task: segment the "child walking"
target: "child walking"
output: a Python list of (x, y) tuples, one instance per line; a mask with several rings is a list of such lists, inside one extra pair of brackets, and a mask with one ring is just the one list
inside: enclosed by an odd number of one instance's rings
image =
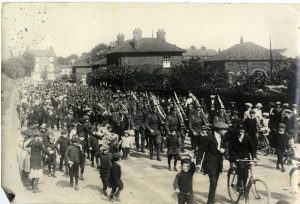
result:
[(102, 198), (105, 199), (107, 198), (107, 189), (110, 176), (110, 172), (112, 164), (111, 159), (112, 161), (112, 155), (113, 154), (109, 153), (109, 146), (106, 144), (104, 144), (99, 150), (96, 154), (96, 156), (98, 156), (100, 160), (99, 172), (100, 176), (103, 185), (102, 194)]
[(121, 167), (119, 164), (121, 156), (119, 153), (114, 153), (113, 155), (112, 164), (110, 172), (110, 177), (109, 182), (112, 188), (112, 190), (110, 196), (110, 201), (114, 201), (115, 198), (118, 201), (120, 201), (119, 196), (124, 187), (123, 183), (121, 179)]
[(168, 164), (168, 168), (170, 172), (171, 170), (171, 163), (172, 157), (174, 160), (174, 170), (177, 171), (177, 161), (179, 156), (180, 140), (177, 135), (175, 131), (174, 130), (166, 139), (167, 148)]
[(55, 177), (56, 165), (56, 147), (54, 143), (55, 139), (54, 135), (51, 135), (47, 149), (49, 153), (48, 160), (48, 176), (50, 177), (52, 177), (50, 176)]
[(130, 148), (133, 148), (133, 143), (132, 139), (129, 135), (129, 132), (127, 131), (126, 130), (123, 137), (122, 135), (121, 145), (123, 154), (122, 158), (123, 160), (127, 160), (130, 150)]
[(193, 176), (196, 169), (195, 163), (192, 160), (191, 162), (192, 156), (193, 155), (189, 155), (191, 159), (186, 158), (181, 161), (181, 166), (182, 170), (177, 174), (175, 179), (173, 183), (174, 190), (178, 193), (178, 204), (193, 204)]

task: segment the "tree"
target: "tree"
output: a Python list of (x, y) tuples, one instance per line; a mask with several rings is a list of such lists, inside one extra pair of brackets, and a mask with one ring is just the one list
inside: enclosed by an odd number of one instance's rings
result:
[(2, 62), (2, 73), (3, 73), (9, 77), (13, 79), (16, 79), (21, 78), (25, 75), (25, 71), (23, 67), (22, 62), (23, 59), (20, 57), (13, 57), (15, 58), (11, 58), (6, 61)]
[(66, 65), (71, 64), (69, 63), (73, 60), (77, 60), (79, 58), (78, 55), (74, 54), (69, 55), (71, 56), (65, 57), (61, 57), (61, 56), (57, 58), (57, 63), (60, 65)]
[(32, 71), (34, 70), (35, 62), (34, 56), (28, 52), (25, 52), (22, 56), (23, 59), (19, 59), (23, 61), (21, 62), (25, 71), (25, 75), (27, 76), (31, 76)]
[(90, 52), (91, 60), (93, 61), (97, 61), (104, 58), (104, 52), (108, 50), (108, 46), (106, 44), (102, 43), (99, 44), (93, 48)]

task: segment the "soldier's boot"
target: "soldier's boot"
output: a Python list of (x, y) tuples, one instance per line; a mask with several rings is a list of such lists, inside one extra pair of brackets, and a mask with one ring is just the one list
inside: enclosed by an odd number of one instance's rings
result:
[(145, 138), (141, 138), (141, 152), (144, 153), (145, 153), (144, 149), (145, 145)]
[(84, 180), (84, 176), (82, 172), (80, 175), (80, 179), (83, 180)]
[(278, 160), (277, 162), (276, 169), (279, 169), (280, 170), (279, 164)]
[(39, 180), (39, 178), (35, 178), (34, 184), (33, 193), (35, 193), (39, 192), (38, 186)]
[(55, 179), (56, 176), (55, 175), (55, 169), (53, 169), (52, 175)]
[(157, 151), (157, 160), (160, 161), (161, 161), (160, 154), (160, 149), (158, 147), (156, 151)]
[(140, 139), (136, 138), (135, 139), (136, 150), (139, 151), (139, 140)]
[(29, 173), (30, 172), (24, 172), (24, 183), (26, 186), (30, 186)]
[(73, 181), (73, 177), (70, 177), (70, 184), (72, 188), (74, 183)]
[(286, 171), (283, 164), (281, 164), (282, 169), (281, 172), (282, 172)]
[(33, 177), (31, 180), (31, 185), (33, 191), (34, 189), (35, 179)]
[(153, 160), (153, 147), (149, 146), (150, 155), (150, 159)]
[(75, 189), (76, 191), (79, 190), (78, 181), (78, 177), (76, 175), (75, 180)]
[(51, 172), (51, 167), (49, 165), (48, 170), (48, 177), (51, 177), (52, 173)]

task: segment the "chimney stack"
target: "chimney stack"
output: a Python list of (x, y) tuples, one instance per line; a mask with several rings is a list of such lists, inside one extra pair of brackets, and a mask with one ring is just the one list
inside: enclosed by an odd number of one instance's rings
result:
[(133, 41), (134, 50), (135, 49), (139, 49), (141, 45), (142, 41), (142, 30), (139, 29), (141, 28), (135, 28), (135, 30), (133, 32), (133, 38), (134, 36)]
[(204, 51), (206, 50), (206, 47), (205, 46), (201, 46), (201, 50)]
[(163, 29), (159, 29), (157, 32), (157, 39), (158, 39), (165, 42), (166, 41), (165, 36), (166, 33)]
[(123, 33), (119, 33), (117, 36), (117, 41), (116, 42), (117, 46), (118, 46), (124, 43), (124, 41), (125, 37)]
[(243, 36), (241, 36), (240, 40), (240, 44), (244, 43)]

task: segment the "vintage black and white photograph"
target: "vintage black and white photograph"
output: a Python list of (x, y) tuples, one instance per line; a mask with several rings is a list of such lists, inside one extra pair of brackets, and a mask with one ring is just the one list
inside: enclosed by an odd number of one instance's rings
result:
[(300, 140), (299, 123), (300, 75), (299, 69), (300, 51), (300, 6), (296, 4), (240, 4), (166, 3), (48, 3), (44, 2), (18, 3), (2, 3), (1, 94), (1, 186), (12, 203), (24, 204), (39, 203), (83, 204), (104, 203), (137, 204), (222, 204), (239, 203), (262, 204), (295, 204), (300, 202)]

